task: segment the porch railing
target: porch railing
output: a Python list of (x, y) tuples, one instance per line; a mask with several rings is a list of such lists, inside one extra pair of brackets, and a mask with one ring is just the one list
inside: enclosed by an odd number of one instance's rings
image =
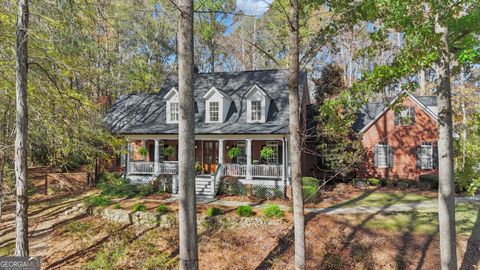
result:
[(252, 165), (251, 168), (251, 173), (252, 177), (271, 177), (275, 178), (278, 177), (282, 177), (282, 165)]
[[(144, 174), (155, 174), (155, 166), (154, 162), (147, 162), (131, 161), (129, 167), (129, 173)], [(175, 162), (166, 162), (164, 163), (159, 163), (158, 166), (158, 174), (177, 174), (177, 163)]]
[[(269, 164), (263, 165), (251, 165), (250, 169), (251, 171), (251, 176), (254, 177), (279, 178), (283, 177), (283, 170), (282, 165), (267, 165)], [(225, 167), (225, 175), (236, 176), (241, 176), (245, 177), (247, 174), (248, 166), (245, 164), (230, 164), (226, 163), (224, 169)]]
[(153, 174), (154, 172), (154, 162), (144, 162), (133, 161), (129, 162), (129, 173), (149, 174)]

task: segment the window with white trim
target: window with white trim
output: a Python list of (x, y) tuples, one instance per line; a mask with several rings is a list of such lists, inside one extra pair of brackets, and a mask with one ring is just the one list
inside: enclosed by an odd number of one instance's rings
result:
[(236, 144), (236, 146), (239, 150), (239, 154), (237, 155), (236, 160), (238, 164), (245, 164), (247, 163), (246, 154), (246, 141), (237, 141)]
[(169, 105), (169, 113), (170, 119), (169, 119), (171, 123), (175, 123), (179, 121), (179, 103), (177, 102), (170, 102)]
[(432, 169), (433, 167), (433, 147), (432, 143), (422, 143), (421, 148), (420, 156), (421, 160), (421, 169)]
[(395, 111), (395, 124), (398, 125), (414, 125), (415, 123), (415, 108), (413, 107), (402, 107)]
[(219, 120), (219, 102), (209, 102), (209, 121), (212, 122), (218, 122)]
[(252, 101), (251, 102), (251, 120), (254, 121), (261, 121), (262, 109), (261, 101), (254, 100)]
[(382, 144), (378, 144), (376, 147), (376, 152), (377, 158), (376, 156), (377, 162), (377, 167), (380, 168), (387, 168), (389, 163), (388, 162), (388, 145)]

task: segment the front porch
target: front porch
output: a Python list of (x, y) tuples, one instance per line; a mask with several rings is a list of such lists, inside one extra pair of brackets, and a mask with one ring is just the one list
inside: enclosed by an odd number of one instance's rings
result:
[[(284, 138), (254, 138), (240, 139), (234, 138), (230, 139), (224, 138), (218, 139), (218, 135), (216, 139), (206, 137), (196, 140), (195, 147), (195, 156), (196, 164), (195, 169), (198, 175), (208, 176), (217, 174), (218, 167), (222, 170), (222, 175), (235, 176), (247, 181), (259, 180), (281, 182), (285, 185), (288, 178), (288, 141)], [(176, 175), (178, 171), (178, 140), (170, 137), (163, 138), (153, 138), (129, 139), (126, 163), (127, 176), (134, 175)], [(269, 155), (262, 154), (262, 149), (269, 148)]]

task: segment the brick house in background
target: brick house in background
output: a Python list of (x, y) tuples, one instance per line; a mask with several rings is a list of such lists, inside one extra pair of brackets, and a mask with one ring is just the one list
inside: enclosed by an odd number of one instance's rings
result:
[(435, 96), (415, 96), (408, 92), (403, 91), (388, 103), (369, 103), (362, 107), (356, 122), (353, 127), (355, 131), (360, 133), (363, 145), (366, 152), (363, 160), (358, 168), (358, 177), (367, 178), (373, 177), (383, 179), (409, 179), (418, 180), (420, 175), (431, 174), (438, 174), (438, 153), (437, 149), (438, 133), (437, 100)]

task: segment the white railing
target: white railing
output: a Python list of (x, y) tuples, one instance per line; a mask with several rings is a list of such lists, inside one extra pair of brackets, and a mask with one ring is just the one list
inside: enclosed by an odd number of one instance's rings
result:
[[(264, 177), (279, 178), (283, 177), (283, 170), (282, 165), (267, 165), (269, 164), (263, 165), (251, 165), (250, 169), (252, 177)], [(243, 177), (247, 176), (247, 170), (248, 168), (246, 164), (225, 164), (225, 169), (224, 171), (225, 175), (236, 176), (243, 176)]]
[(234, 176), (246, 176), (247, 172), (247, 165), (245, 164), (227, 164), (229, 163), (223, 165), (225, 165), (225, 175)]
[(144, 162), (133, 161), (129, 162), (129, 173), (149, 174), (153, 174), (154, 172), (154, 162)]
[(177, 163), (159, 163), (159, 170), (158, 174), (177, 174)]
[[(155, 166), (154, 162), (146, 162), (132, 161), (130, 162), (129, 163), (129, 169), (128, 173), (147, 174), (155, 174)], [(158, 163), (158, 173), (156, 174), (177, 174), (177, 163), (175, 162), (166, 162), (164, 163)]]
[(251, 165), (251, 176), (254, 177), (271, 177), (273, 178), (282, 177), (282, 165)]
[(211, 191), (212, 196), (216, 196), (221, 179), (224, 175), (225, 171), (223, 167), (223, 164), (218, 164), (215, 174), (211, 175), (211, 181), (212, 179), (211, 186), (212, 190)]

